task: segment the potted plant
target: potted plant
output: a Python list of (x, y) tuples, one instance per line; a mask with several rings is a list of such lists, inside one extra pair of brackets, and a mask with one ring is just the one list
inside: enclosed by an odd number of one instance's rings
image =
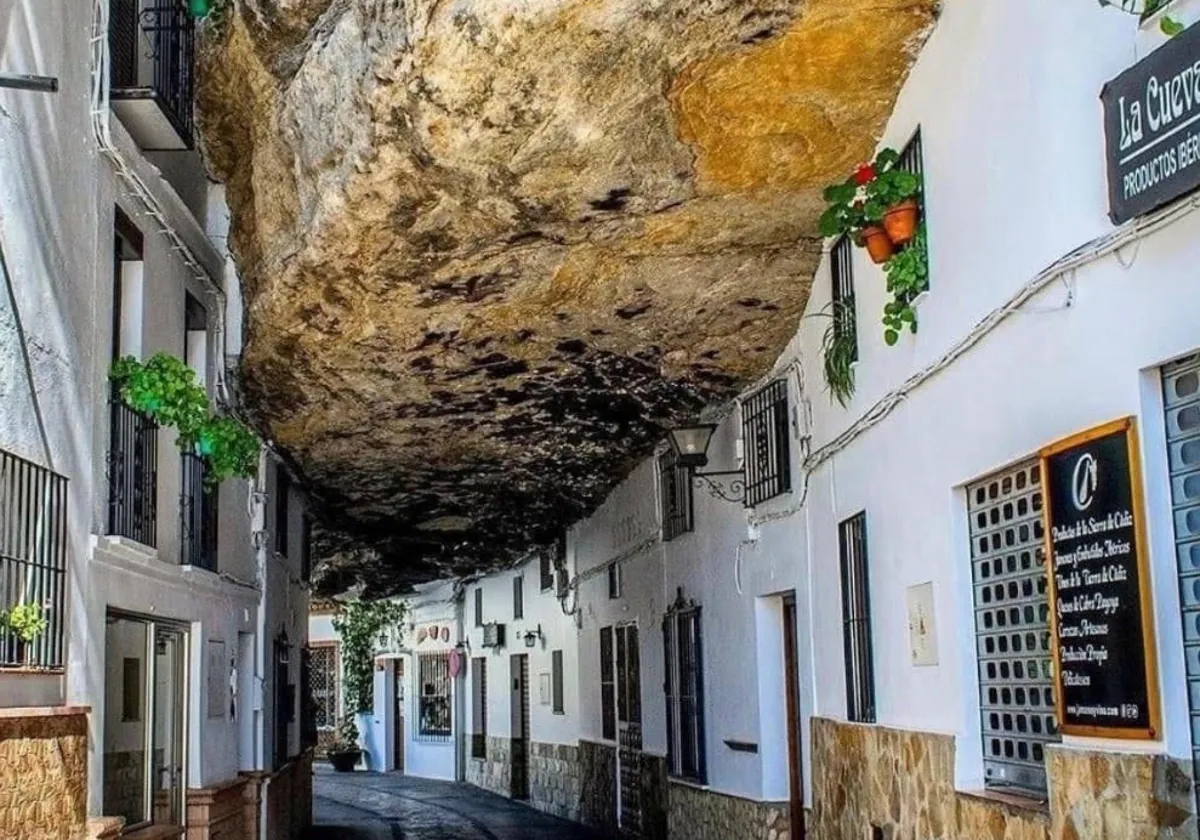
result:
[(826, 308), (810, 317), (827, 317), (829, 322), (822, 339), (823, 376), (832, 398), (845, 408), (854, 391), (854, 363), (857, 358), (857, 348), (853, 309), (841, 301), (832, 301)]
[(901, 331), (907, 326), (914, 334), (917, 330), (916, 313), (912, 306), (913, 300), (928, 288), (928, 257), (923, 226), (917, 233), (909, 245), (889, 260), (884, 269), (887, 277), (887, 290), (892, 299), (884, 307), (883, 323), (885, 327), (884, 340), (889, 346), (897, 344)]
[(920, 186), (920, 179), (912, 173), (897, 168), (900, 158), (900, 154), (891, 148), (881, 150), (873, 163), (860, 170), (856, 177), (863, 180), (866, 197), (864, 211), (868, 218), (880, 220), (892, 245), (899, 246), (908, 243), (915, 236), (919, 213), (918, 194)]
[(0, 613), (0, 616), (22, 646), (26, 665), (31, 664), (32, 643), (47, 629), (48, 622), (41, 605), (35, 602), (20, 603), (5, 613)]
[(336, 730), (335, 735), (327, 751), (327, 757), (336, 772), (350, 772), (354, 770), (362, 756), (362, 751), (358, 745), (359, 732), (353, 714), (346, 714), (341, 720)]

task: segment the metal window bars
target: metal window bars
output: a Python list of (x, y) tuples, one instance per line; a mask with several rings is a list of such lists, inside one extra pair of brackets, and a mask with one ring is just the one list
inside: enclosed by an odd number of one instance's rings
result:
[(789, 491), (791, 487), (791, 472), (788, 427), (788, 394), (786, 380), (777, 379), (745, 399), (742, 408), (746, 491), (745, 506), (751, 507)]
[(193, 142), (194, 127), (193, 108), (194, 87), (195, 25), (184, 0), (164, 0), (148, 5), (145, 0), (110, 0), (109, 37), (111, 61), (111, 85), (114, 90), (149, 90), (172, 125), (190, 149)]
[(690, 469), (678, 465), (674, 452), (668, 451), (659, 456), (658, 463), (663, 541), (670, 541), (694, 529), (694, 508), (693, 501), (692, 474)]
[(448, 654), (442, 653), (420, 654), (418, 658), (419, 700), (419, 724), (417, 740), (429, 742), (446, 742), (452, 738), (451, 704), (451, 680)]
[(65, 663), (65, 600), (67, 549), (67, 479), (50, 470), (0, 449), (0, 613), (21, 605), (37, 604), (47, 627), (30, 641), (22, 640), (6, 622), (0, 625), (0, 668), (16, 667), (61, 670)]
[(838, 338), (849, 338), (853, 348), (852, 361), (858, 361), (858, 348), (856, 336), (856, 315), (852, 265), (852, 242), (848, 236), (842, 236), (833, 245), (830, 254), (831, 277), (833, 310), (831, 314), (834, 319), (834, 328)]
[(110, 437), (108, 467), (109, 475), (109, 510), (108, 533), (128, 538), (147, 546), (155, 547), (157, 534), (157, 423), (123, 403), (114, 384), (110, 405)]
[(181, 534), (181, 564), (199, 567), (212, 571), (218, 571), (218, 492), (217, 487), (205, 487), (205, 462), (201, 456), (191, 453), (182, 453), (182, 488), (180, 500)]
[(839, 547), (842, 591), (844, 654), (848, 721), (874, 723), (876, 718), (876, 703), (872, 645), (866, 525), (866, 513), (860, 513), (839, 524)]

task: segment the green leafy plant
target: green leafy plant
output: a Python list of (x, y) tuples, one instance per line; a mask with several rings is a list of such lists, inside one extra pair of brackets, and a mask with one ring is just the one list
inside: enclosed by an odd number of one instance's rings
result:
[(339, 634), (344, 670), (344, 683), (347, 702), (354, 712), (369, 711), (373, 706), (374, 657), (377, 650), (388, 642), (388, 636), (393, 633), (399, 637), (402, 633), (402, 624), (407, 612), (404, 603), (390, 600), (370, 601), (342, 601), (332, 621), (334, 630)]
[(149, 417), (160, 425), (175, 428), (178, 433), (177, 445), (181, 451), (198, 453), (206, 461), (205, 484), (211, 487), (231, 477), (251, 478), (257, 473), (259, 446), (258, 438), (247, 426), (234, 418), (210, 413), (207, 393), (197, 380), (194, 372), (180, 359), (165, 353), (157, 353), (144, 363), (128, 355), (114, 363), (110, 376), (119, 386), (121, 398), (129, 407)]
[(929, 276), (926, 232), (923, 224), (909, 245), (895, 255), (885, 264), (884, 269), (887, 279), (887, 291), (892, 300), (885, 304), (883, 318), (885, 343), (890, 346), (895, 345), (906, 325), (914, 334), (917, 330), (917, 319), (912, 304), (916, 297), (927, 289)]
[(878, 153), (874, 161), (862, 165), (843, 183), (831, 185), (824, 190), (823, 196), (828, 205), (819, 222), (820, 233), (824, 236), (857, 235), (863, 228), (880, 222), (888, 208), (907, 199), (917, 197), (920, 187), (920, 179), (915, 175), (897, 167), (901, 156), (895, 149), (885, 148)]
[(0, 613), (0, 618), (15, 634), (23, 642), (30, 643), (37, 639), (48, 628), (48, 620), (41, 605), (35, 602), (29, 602), (15, 605), (5, 613)]
[[(1099, 6), (1104, 7), (1111, 7), (1130, 14), (1137, 15), (1143, 21), (1165, 8), (1173, 0), (1099, 0)], [(1160, 31), (1168, 37), (1173, 37), (1183, 32), (1186, 27), (1177, 19), (1165, 14), (1160, 21)]]
[(359, 750), (358, 742), (359, 734), (354, 714), (347, 714), (342, 717), (337, 726), (328, 748), (329, 752), (351, 752)]
[(854, 309), (845, 301), (832, 301), (826, 308), (810, 317), (824, 317), (830, 319), (822, 338), (823, 376), (832, 397), (844, 408), (855, 391), (853, 363), (857, 360), (857, 348)]

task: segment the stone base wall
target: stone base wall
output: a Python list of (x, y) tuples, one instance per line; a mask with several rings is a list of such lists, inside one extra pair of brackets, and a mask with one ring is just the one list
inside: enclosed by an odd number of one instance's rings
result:
[(74, 707), (46, 709), (5, 709), (0, 717), (0, 836), (6, 840), (76, 840), (83, 835), (87, 821), (87, 709)]
[(187, 812), (187, 825), (186, 840), (255, 840), (254, 835), (246, 835), (245, 803), (247, 779), (243, 777), (202, 789), (189, 789), (186, 794)]
[(731, 838), (750, 840), (790, 840), (789, 803), (772, 803), (756, 801), (703, 789), (686, 784), (672, 781), (670, 785), (668, 819), (669, 837), (674, 838), (688, 838), (692, 840), (727, 840)]
[(532, 742), (530, 746), (529, 770), (530, 804), (539, 810), (574, 821), (579, 821), (581, 790), (579, 758), (579, 748), (575, 746)]
[(609, 832), (617, 832), (616, 811), (616, 748), (612, 746), (581, 740), (578, 747), (580, 782), (580, 807), (579, 822)]
[[(243, 774), (247, 782), (243, 787), (243, 815), (245, 822), (244, 836), (249, 840), (296, 840), (306, 836), (312, 824), (313, 770), (313, 753), (307, 751), (274, 772), (255, 772)], [(266, 814), (266, 834), (264, 838), (258, 838), (259, 815), (263, 810)]]
[(1182, 764), (1160, 755), (1116, 754), (1055, 747), (1047, 749), (1048, 803), (1044, 809), (989, 795), (958, 792), (954, 788), (954, 737), (812, 718), (813, 790), (812, 833), (813, 840), (858, 840), (876, 835), (887, 840), (914, 838), (930, 840), (1182, 840), (1196, 837), (1196, 819), (1192, 812), (1192, 779)]
[(511, 794), (511, 739), (491, 736), (486, 736), (486, 759), (472, 758), (472, 746), (475, 736), (467, 735), (463, 740), (463, 747), (467, 756), (466, 767), (466, 781), (483, 789), (506, 797)]

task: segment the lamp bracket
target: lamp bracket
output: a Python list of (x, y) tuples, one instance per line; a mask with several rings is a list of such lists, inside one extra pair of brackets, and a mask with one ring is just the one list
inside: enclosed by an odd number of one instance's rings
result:
[(744, 504), (746, 497), (746, 487), (744, 471), (740, 470), (728, 471), (715, 471), (701, 472), (693, 470), (692, 475), (693, 486), (707, 491), (710, 496), (732, 503)]

